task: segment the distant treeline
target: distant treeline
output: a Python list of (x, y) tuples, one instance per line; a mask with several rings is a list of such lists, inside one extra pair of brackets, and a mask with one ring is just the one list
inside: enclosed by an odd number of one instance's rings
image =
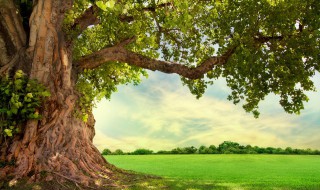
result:
[(171, 150), (162, 150), (155, 152), (149, 149), (137, 149), (132, 152), (124, 152), (120, 149), (118, 149), (113, 152), (109, 149), (104, 149), (102, 152), (103, 155), (136, 155), (159, 154), (276, 154), (299, 155), (320, 155), (320, 150), (304, 149), (296, 149), (289, 147), (284, 149), (280, 148), (269, 147), (265, 148), (261, 147), (248, 145), (244, 146), (236, 142), (226, 141), (220, 144), (216, 147), (215, 145), (211, 145), (207, 147), (203, 145), (198, 148), (193, 146), (189, 147), (182, 147), (175, 148)]

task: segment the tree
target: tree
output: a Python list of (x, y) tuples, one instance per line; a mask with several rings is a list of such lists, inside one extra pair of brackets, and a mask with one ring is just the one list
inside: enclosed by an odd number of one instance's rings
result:
[(161, 150), (156, 153), (157, 154), (172, 154), (172, 152), (170, 151), (165, 150)]
[(140, 148), (142, 149), (137, 149), (130, 154), (137, 155), (146, 155), (151, 154), (154, 152), (152, 150), (146, 149)]
[(111, 154), (118, 155), (123, 155), (124, 153), (121, 149), (117, 149)]
[[(201, 97), (208, 85), (213, 84), (214, 79), (224, 76), (232, 92), (228, 98), (236, 104), (243, 100), (243, 108), (258, 117), (258, 104), (268, 93), (274, 93), (280, 96), (280, 103), (287, 113), (299, 113), (303, 106), (303, 102), (308, 100), (305, 91), (315, 90), (311, 78), (319, 68), (319, 45), (320, 5), (318, 0), (279, 1), (263, 0), (258, 2), (230, 0), (213, 1), (201, 0), (161, 0), (157, 1), (143, 0), (112, 1), (78, 0), (74, 1), (56, 0), (0, 0), (0, 74), (4, 81), (18, 81), (1, 87), (1, 92), (11, 97), (9, 107), (1, 107), (1, 134), (1, 162), (10, 163), (1, 168), (0, 177), (8, 175), (16, 179), (29, 176), (31, 181), (59, 179), (68, 179), (86, 186), (102, 176), (110, 176), (115, 172), (92, 144), (95, 120), (91, 112), (95, 102), (103, 97), (109, 98), (119, 84), (133, 83), (138, 85), (141, 75), (146, 75), (145, 69), (167, 73), (176, 73), (182, 77), (182, 81), (197, 98)], [(39, 88), (36, 92), (37, 96), (33, 99), (28, 90), (19, 92), (19, 94), (11, 93), (16, 83), (23, 83), (25, 88), (31, 83), (35, 86), (44, 86), (50, 95)], [(21, 74), (20, 69), (24, 74), (24, 81), (15, 77), (15, 73)], [(18, 114), (19, 121), (12, 120), (12, 114)], [(33, 112), (27, 115), (22, 115), (28, 110)], [(27, 101), (35, 101), (28, 107)]]
[(207, 146), (201, 145), (198, 150), (198, 153), (201, 154), (208, 154), (209, 152), (209, 148), (205, 147)]
[(291, 147), (287, 147), (285, 150), (285, 153), (288, 154), (292, 154), (293, 153), (293, 149)]
[(215, 145), (210, 145), (208, 149), (209, 149), (209, 154), (217, 154), (218, 152), (218, 151)]
[(174, 154), (184, 154), (184, 152), (182, 148), (178, 147), (179, 148), (175, 148), (171, 150), (171, 153)]
[(252, 145), (248, 145), (244, 148), (246, 149), (246, 153), (249, 154), (257, 154), (258, 153), (255, 147), (250, 146)]
[(227, 141), (222, 142), (224, 143), (219, 144), (218, 149), (219, 152), (223, 154), (238, 153), (239, 153), (239, 144), (235, 142)]
[(111, 150), (109, 149), (104, 149), (101, 154), (104, 155), (110, 155), (111, 154)]
[(183, 148), (183, 152), (186, 154), (193, 154), (197, 152), (197, 148), (196, 148), (193, 146), (189, 147), (185, 147)]

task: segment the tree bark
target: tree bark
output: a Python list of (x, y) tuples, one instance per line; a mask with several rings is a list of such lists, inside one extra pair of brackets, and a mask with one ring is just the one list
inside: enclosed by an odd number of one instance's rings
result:
[[(16, 70), (21, 69), (32, 79), (36, 79), (50, 91), (51, 95), (38, 110), (42, 116), (41, 120), (31, 120), (25, 123), (22, 133), (5, 143), (1, 141), (0, 160), (7, 162), (14, 161), (14, 167), (0, 168), (0, 178), (8, 175), (14, 177), (13, 181), (23, 177), (29, 177), (30, 181), (47, 180), (70, 180), (74, 182), (89, 185), (102, 178), (112, 180), (115, 173), (119, 171), (105, 160), (91, 142), (94, 136), (94, 119), (91, 113), (87, 123), (75, 117), (74, 111), (79, 109), (77, 103), (80, 95), (75, 89), (78, 72), (87, 68), (92, 69), (106, 62), (111, 61), (127, 62), (128, 64), (151, 70), (157, 70), (167, 73), (176, 73), (182, 76), (192, 79), (200, 78), (218, 64), (225, 64), (234, 51), (235, 47), (220, 56), (210, 57), (197, 67), (191, 68), (181, 64), (152, 59), (147, 57), (127, 50), (124, 45), (132, 42), (134, 38), (125, 41), (113, 47), (107, 48), (81, 58), (76, 62), (72, 63), (72, 40), (66, 41), (66, 35), (62, 28), (65, 12), (72, 7), (72, 1), (58, 0), (35, 0), (29, 21), (30, 33), (24, 30), (21, 17), (14, 4), (14, 0), (0, 0), (0, 75), (3, 76), (8, 74), (12, 76)], [(84, 14), (77, 19), (72, 27), (81, 32), (89, 25), (99, 23), (96, 17), (96, 8), (89, 8)]]
[(215, 66), (220, 65), (226, 64), (229, 59), (234, 52), (236, 47), (231, 48), (221, 56), (214, 56), (210, 57), (202, 62), (202, 63), (195, 67), (190, 67), (181, 63), (171, 62), (149, 58), (149, 57), (130, 51), (125, 48), (125, 45), (131, 41), (131, 38), (115, 46), (106, 48), (88, 55), (82, 57), (77, 61), (76, 65), (81, 69), (93, 69), (98, 67), (102, 64), (111, 61), (118, 61), (123, 62), (142, 68), (154, 71), (159, 71), (170, 74), (173, 73), (179, 74), (179, 75), (189, 79), (197, 79), (201, 78), (208, 72), (212, 70)]
[[(0, 0), (0, 16), (1, 20), (0, 35), (0, 56), (1, 60), (0, 65), (1, 76), (22, 68), (32, 79), (36, 79), (45, 86), (50, 91), (51, 95), (39, 110), (42, 117), (41, 121), (31, 120), (25, 124), (23, 134), (12, 139), (6, 143), (1, 142), (1, 159), (5, 161), (15, 161), (14, 167), (9, 167), (1, 168), (0, 176), (4, 177), (11, 174), (15, 180), (26, 176), (30, 177), (30, 181), (47, 180), (57, 179), (62, 180), (69, 180), (86, 185), (93, 183), (97, 178), (109, 178), (112, 176), (111, 165), (107, 163), (100, 153), (94, 146), (92, 142), (94, 134), (94, 119), (92, 113), (87, 124), (74, 116), (73, 112), (77, 107), (77, 102), (79, 95), (75, 89), (76, 76), (72, 66), (72, 46), (65, 44), (65, 35), (62, 29), (62, 23), (65, 11), (72, 6), (71, 1), (57, 0), (38, 0), (34, 6), (29, 22), (30, 26), (30, 31), (29, 42), (26, 42), (26, 34), (22, 26), (22, 21), (12, 1)], [(45, 178), (42, 174), (46, 173)]]

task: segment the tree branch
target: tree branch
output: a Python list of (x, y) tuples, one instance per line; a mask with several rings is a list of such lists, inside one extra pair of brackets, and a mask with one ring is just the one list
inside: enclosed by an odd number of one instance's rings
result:
[(26, 35), (25, 31), (23, 27), (21, 15), (17, 13), (17, 9), (14, 4), (13, 0), (0, 0), (0, 75), (1, 75), (8, 71), (19, 62), (19, 57), (21, 53), (20, 50), (26, 47)]
[(173, 6), (174, 5), (170, 2), (166, 3), (164, 3), (157, 5), (154, 7), (145, 7), (141, 9), (144, 11), (148, 11), (155, 12), (157, 8), (165, 8), (169, 6)]
[(285, 37), (281, 36), (263, 36), (262, 34), (258, 33), (254, 38), (255, 41), (259, 43), (263, 43), (267, 42), (271, 40), (280, 40), (280, 41)]
[(169, 62), (161, 60), (153, 59), (143, 55), (128, 50), (123, 46), (117, 46), (106, 48), (92, 54), (84, 56), (77, 61), (77, 64), (80, 69), (93, 69), (98, 67), (104, 63), (111, 61), (117, 61), (125, 63), (142, 68), (154, 71), (160, 71), (166, 73), (175, 73), (187, 78), (191, 79), (195, 79), (202, 78), (204, 74), (210, 71), (217, 65), (222, 65), (226, 63), (230, 57), (235, 51), (236, 47), (231, 48), (221, 56), (214, 56), (209, 58), (202, 62), (203, 63), (196, 67), (189, 67), (185, 65), (179, 63), (173, 62)]
[[(145, 7), (141, 8), (141, 11), (146, 12), (154, 12), (157, 10), (155, 9), (170, 7), (168, 6), (173, 6), (173, 3), (169, 2), (167, 3), (163, 3), (155, 6)], [(132, 16), (124, 15), (120, 15), (119, 18), (120, 21), (125, 22), (130, 22), (134, 21), (134, 17)]]
[(75, 19), (74, 23), (71, 27), (76, 33), (75, 37), (76, 36), (79, 36), (85, 29), (91, 25), (96, 25), (100, 23), (100, 21), (97, 16), (98, 10), (99, 12), (99, 7), (98, 7), (94, 4), (86, 10), (81, 16)]

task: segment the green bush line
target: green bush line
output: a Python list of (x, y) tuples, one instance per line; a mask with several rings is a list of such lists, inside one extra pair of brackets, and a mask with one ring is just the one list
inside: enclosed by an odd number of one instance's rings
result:
[(225, 141), (217, 146), (211, 145), (207, 147), (203, 145), (198, 148), (193, 146), (189, 147), (178, 147), (171, 150), (162, 150), (155, 152), (153, 150), (141, 148), (136, 150), (132, 152), (124, 152), (120, 149), (118, 149), (113, 152), (107, 148), (102, 151), (101, 155), (139, 155), (162, 154), (275, 154), (298, 155), (320, 155), (320, 150), (304, 149), (299, 149), (288, 147), (284, 149), (281, 148), (267, 147), (266, 148), (262, 147), (248, 145), (244, 146), (236, 142), (229, 141)]

